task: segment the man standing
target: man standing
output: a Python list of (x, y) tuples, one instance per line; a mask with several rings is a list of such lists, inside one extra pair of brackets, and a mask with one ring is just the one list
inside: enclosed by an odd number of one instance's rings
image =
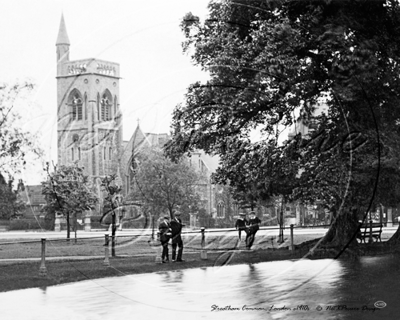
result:
[(169, 238), (170, 240), (172, 234), (171, 231), (171, 227), (169, 221), (169, 216), (164, 216), (164, 217), (163, 221), (159, 224), (160, 238), (161, 244), (163, 248), (162, 249), (162, 254), (161, 259), (162, 257), (162, 263), (166, 263), (169, 262), (169, 255), (168, 246)]
[(255, 238), (255, 235), (259, 229), (259, 226), (261, 222), (261, 220), (257, 217), (256, 216), (254, 211), (253, 211), (251, 212), (250, 213), (250, 218), (248, 223), (249, 229), (249, 231), (246, 238), (246, 245), (249, 250), (250, 250)]
[(247, 234), (248, 232), (246, 224), (248, 223), (246, 219), (245, 218), (246, 214), (244, 213), (239, 213), (239, 217), (236, 221), (235, 226), (236, 230), (238, 230), (238, 237), (240, 242), (241, 240), (241, 235), (242, 229)]
[[(180, 211), (176, 211), (174, 215), (174, 217), (171, 221), (172, 237), (172, 261), (181, 262), (185, 261), (182, 259), (183, 249), (183, 243), (181, 235), (182, 227), (184, 226), (180, 217), (181, 215)], [(176, 251), (178, 245), (178, 253), (176, 257)]]

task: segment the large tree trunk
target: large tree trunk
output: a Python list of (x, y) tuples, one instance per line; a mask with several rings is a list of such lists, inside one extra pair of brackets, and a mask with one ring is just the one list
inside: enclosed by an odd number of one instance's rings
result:
[(77, 243), (77, 214), (75, 211), (74, 216), (74, 231), (75, 239), (75, 243)]
[(358, 217), (358, 213), (357, 209), (353, 209), (348, 211), (347, 210), (337, 214), (332, 223), (328, 231), (324, 237), (321, 244), (324, 246), (333, 247), (344, 247), (350, 245), (357, 245), (356, 237), (359, 227)]
[(395, 245), (400, 244), (400, 223), (397, 230), (387, 242), (387, 244), (391, 245)]
[(280, 243), (280, 244), (284, 242), (284, 237), (283, 232), (284, 226), (284, 222), (283, 209), (285, 205), (286, 207), (286, 203), (284, 199), (282, 199), (280, 211), (279, 217), (280, 215), (279, 222), (279, 232), (278, 243)]
[(115, 242), (116, 226), (116, 218), (114, 210), (113, 209), (112, 216), (112, 253), (112, 257), (114, 257), (116, 256), (115, 249)]

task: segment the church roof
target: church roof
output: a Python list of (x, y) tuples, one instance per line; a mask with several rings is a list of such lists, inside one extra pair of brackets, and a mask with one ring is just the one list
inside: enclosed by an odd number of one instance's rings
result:
[[(146, 140), (146, 136), (142, 131), (139, 125), (138, 125), (133, 134), (132, 139), (132, 151), (136, 153), (135, 149), (139, 148), (143, 142), (144, 143), (147, 139)], [(147, 141), (148, 143), (150, 142), (148, 141)]]
[(60, 24), (59, 31), (56, 43), (56, 45), (65, 44), (69, 45), (70, 44), (67, 32), (65, 23), (63, 14), (62, 13)]

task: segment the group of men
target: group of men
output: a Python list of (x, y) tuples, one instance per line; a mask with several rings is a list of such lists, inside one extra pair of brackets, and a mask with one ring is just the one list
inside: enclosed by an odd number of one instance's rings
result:
[(239, 241), (241, 241), (241, 234), (243, 230), (246, 234), (246, 238), (245, 240), (246, 246), (246, 248), (250, 250), (254, 242), (255, 236), (255, 235), (259, 229), (259, 226), (261, 222), (261, 220), (256, 216), (254, 211), (253, 211), (251, 212), (250, 213), (250, 217), (248, 221), (246, 218), (246, 213), (241, 213), (239, 214), (240, 216), (237, 220), (235, 224), (235, 228), (239, 231), (238, 232)]
[[(162, 256), (161, 254), (162, 263), (169, 263), (169, 240), (172, 239), (172, 262), (183, 262), (182, 256), (183, 252), (183, 243), (181, 233), (183, 226), (181, 218), (180, 219), (181, 213), (177, 210), (171, 220), (169, 216), (164, 216), (163, 220), (160, 222), (159, 227), (160, 240), (162, 247)], [(246, 213), (240, 213), (240, 218), (235, 222), (235, 227), (239, 232), (239, 239), (241, 242), (241, 234), (243, 230), (246, 234), (246, 248), (250, 250), (254, 242), (255, 236), (259, 228), (261, 221), (256, 215), (253, 210), (250, 214), (249, 220), (246, 219)]]
[[(172, 239), (172, 262), (183, 262), (182, 256), (183, 252), (183, 243), (181, 235), (182, 227), (184, 226), (180, 217), (181, 213), (177, 210), (174, 214), (174, 218), (170, 220), (170, 216), (164, 216), (163, 221), (159, 224), (160, 240), (162, 247), (162, 263), (169, 263), (169, 250), (168, 248), (169, 240)], [(175, 253), (178, 246), (178, 254)]]

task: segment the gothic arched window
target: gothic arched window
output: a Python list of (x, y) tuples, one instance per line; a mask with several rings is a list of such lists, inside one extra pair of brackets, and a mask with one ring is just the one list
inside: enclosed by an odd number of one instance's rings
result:
[(102, 95), (101, 100), (101, 119), (102, 121), (106, 121), (111, 120), (112, 102), (111, 94), (110, 94), (108, 90)]
[(77, 89), (74, 89), (70, 94), (68, 100), (68, 105), (70, 106), (71, 110), (72, 120), (82, 120), (83, 112), (82, 113), (83, 106), (82, 97), (80, 93)]
[(224, 202), (220, 201), (219, 203), (218, 201), (217, 208), (217, 217), (220, 218), (224, 218), (225, 216), (225, 209)]

